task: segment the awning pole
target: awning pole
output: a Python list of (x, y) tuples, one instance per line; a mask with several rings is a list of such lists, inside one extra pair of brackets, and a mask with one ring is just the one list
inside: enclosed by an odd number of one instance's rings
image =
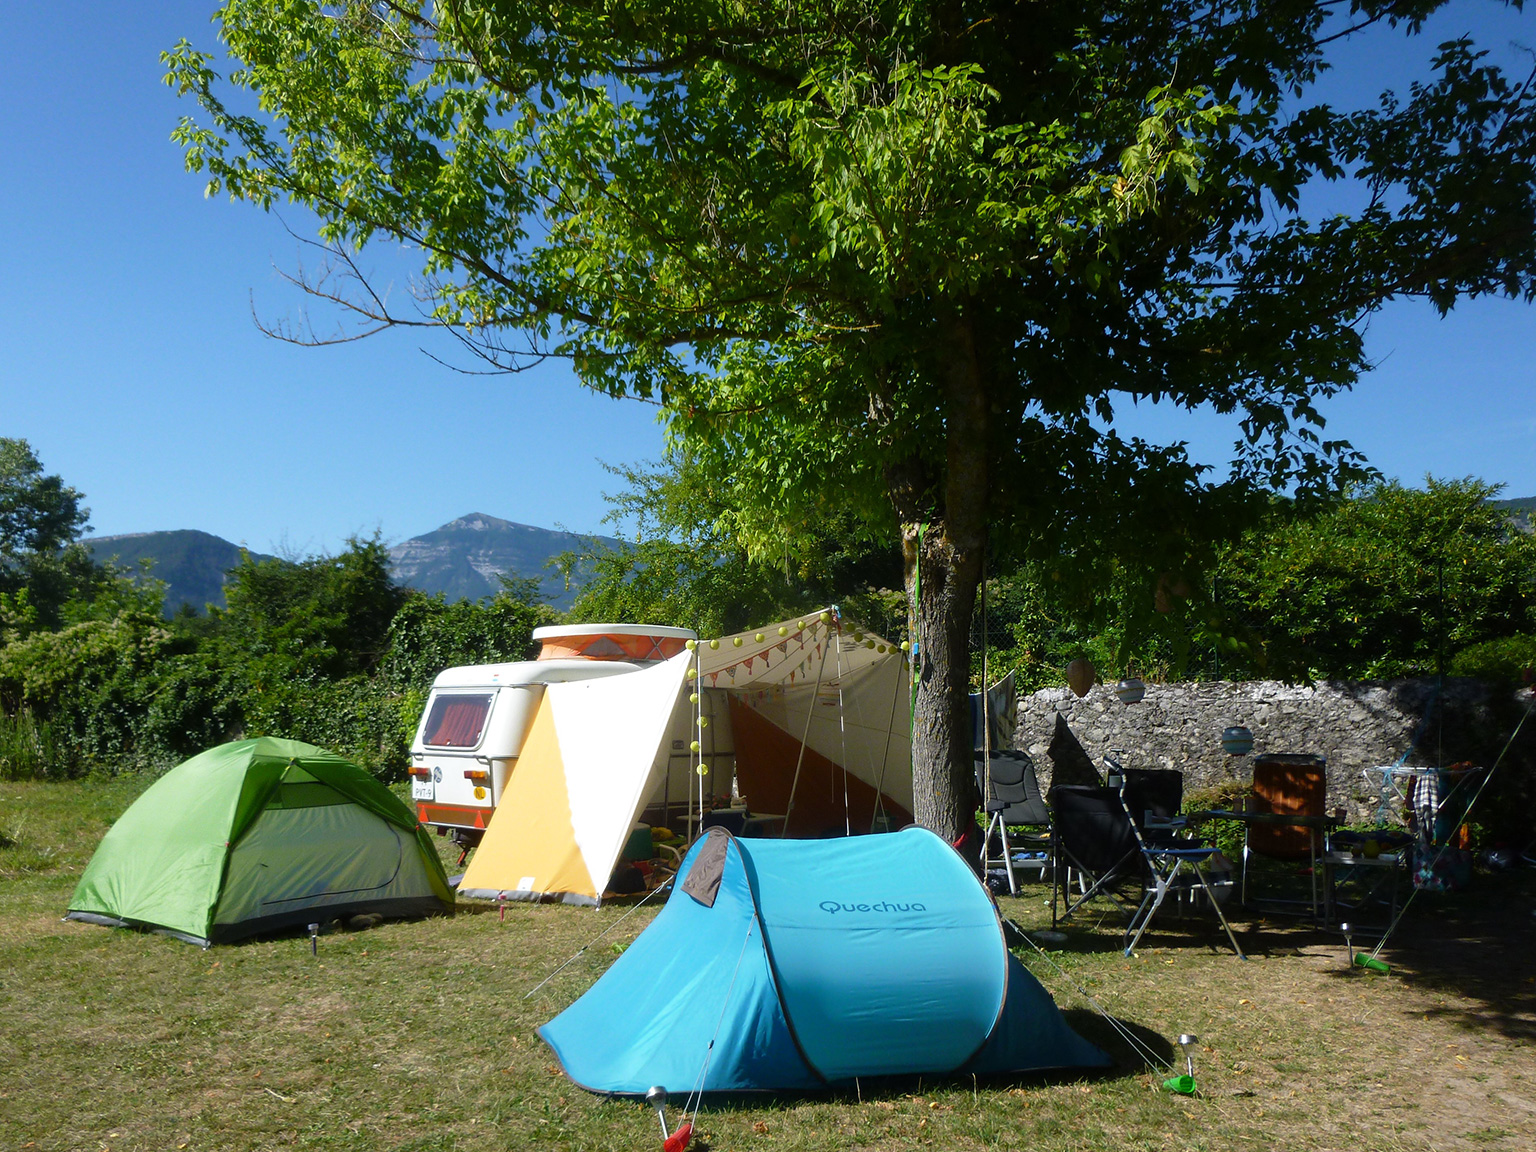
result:
[[(894, 716), (901, 694), (904, 681), (907, 679), (905, 654), (898, 648), (893, 646), (897, 667), (891, 708), (886, 729), (886, 739), (879, 774), (877, 778), (875, 804), (872, 813), (870, 832), (874, 833), (879, 816), (883, 813), (889, 818), (889, 814), (884, 807), (883, 783), (888, 765), (890, 746), (894, 728)], [(909, 748), (910, 746), (910, 723), (909, 725)]]
[(843, 692), (844, 675), (841, 657), (841, 647), (839, 643), (838, 648), (838, 695), (839, 729), (841, 753), (843, 786), (843, 799), (845, 815), (845, 836), (851, 836), (851, 817), (848, 788), (848, 754), (846, 740), (846, 705)]
[(807, 743), (810, 724), (816, 707), (825, 664), (829, 648), (834, 639), (833, 629), (829, 624), (827, 631), (815, 686), (809, 705), (797, 759), (796, 768), (790, 796), (785, 815), (784, 825), (781, 829), (781, 839), (787, 835)]

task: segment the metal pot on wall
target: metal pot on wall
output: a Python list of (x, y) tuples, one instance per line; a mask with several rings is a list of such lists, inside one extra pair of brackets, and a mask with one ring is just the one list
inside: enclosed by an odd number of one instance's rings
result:
[(1221, 740), (1224, 751), (1230, 755), (1244, 755), (1250, 753), (1254, 744), (1254, 735), (1246, 726), (1232, 726), (1223, 730)]
[(1146, 688), (1144, 683), (1140, 678), (1129, 677), (1118, 682), (1115, 690), (1118, 697), (1125, 704), (1134, 704), (1140, 702), (1144, 697)]

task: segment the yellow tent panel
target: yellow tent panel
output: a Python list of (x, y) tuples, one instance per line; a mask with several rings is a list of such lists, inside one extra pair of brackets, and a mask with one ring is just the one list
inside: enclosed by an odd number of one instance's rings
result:
[(512, 776), (483, 839), (461, 881), (460, 891), (503, 892), (509, 897), (548, 892), (564, 892), (596, 902), (602, 889), (593, 881), (576, 841), (564, 765), (561, 755), (550, 698), (547, 692), (539, 707)]

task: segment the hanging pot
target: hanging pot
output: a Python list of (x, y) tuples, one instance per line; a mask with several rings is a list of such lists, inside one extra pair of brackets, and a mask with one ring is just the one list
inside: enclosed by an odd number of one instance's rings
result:
[(1129, 705), (1140, 702), (1144, 697), (1146, 688), (1144, 683), (1140, 678), (1129, 677), (1118, 682), (1115, 690), (1117, 695), (1122, 702)]
[(1221, 740), (1224, 751), (1231, 755), (1244, 755), (1252, 751), (1254, 740), (1253, 733), (1245, 726), (1232, 726), (1223, 730)]
[(1097, 681), (1097, 674), (1091, 662), (1086, 658), (1080, 657), (1070, 662), (1066, 669), (1066, 678), (1069, 687), (1078, 698), (1085, 697), (1090, 689)]

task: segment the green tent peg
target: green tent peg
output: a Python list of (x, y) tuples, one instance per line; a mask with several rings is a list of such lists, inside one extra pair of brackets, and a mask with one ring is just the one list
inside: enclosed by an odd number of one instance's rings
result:
[(1362, 952), (1356, 952), (1353, 961), (1354, 965), (1381, 974), (1390, 974), (1390, 967), (1386, 962)]
[(1198, 1035), (1185, 1033), (1178, 1036), (1178, 1043), (1186, 1058), (1186, 1074), (1173, 1076), (1163, 1082), (1164, 1089), (1172, 1093), (1183, 1095), (1195, 1095), (1197, 1088), (1193, 1072), (1193, 1048), (1198, 1044)]

